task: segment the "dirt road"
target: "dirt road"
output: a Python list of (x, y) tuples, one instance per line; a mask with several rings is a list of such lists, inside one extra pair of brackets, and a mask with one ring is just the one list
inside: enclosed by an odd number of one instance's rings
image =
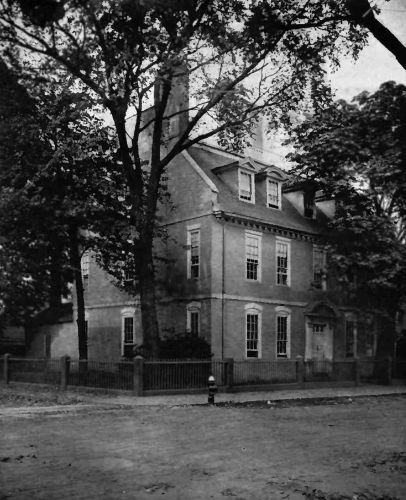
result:
[(264, 405), (260, 407), (223, 407), (194, 406), (115, 408), (89, 407), (55, 410), (44, 414), (40, 411), (23, 413), (19, 416), (5, 413), (1, 419), (0, 457), (0, 499), (26, 500), (57, 500), (186, 499), (271, 499), (406, 499), (406, 398), (401, 396), (394, 397), (362, 398), (338, 404), (294, 406)]

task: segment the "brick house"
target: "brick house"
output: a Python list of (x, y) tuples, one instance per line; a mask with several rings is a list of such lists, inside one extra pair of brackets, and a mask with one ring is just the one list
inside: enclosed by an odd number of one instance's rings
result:
[[(167, 168), (167, 187), (172, 199), (160, 207), (161, 221), (167, 232), (167, 239), (156, 243), (156, 254), (166, 260), (157, 260), (157, 305), (161, 334), (187, 333), (205, 338), (210, 344), (215, 358), (256, 359), (294, 359), (298, 354), (308, 359), (334, 359), (375, 354), (376, 335), (372, 323), (363, 329), (357, 319), (357, 312), (346, 303), (326, 270), (326, 259), (322, 246), (322, 221), (334, 214), (334, 203), (305, 186), (285, 186), (289, 176), (286, 171), (272, 164), (225, 151), (208, 145), (198, 145), (190, 148), (176, 157)], [(90, 254), (85, 254), (81, 264), (84, 280), (89, 359), (117, 360), (132, 353), (134, 346), (142, 344), (141, 314), (139, 300), (119, 290)], [(176, 87), (169, 105), (168, 114), (188, 108), (187, 83)], [(181, 132), (187, 122), (187, 111), (168, 123), (167, 141)], [(47, 346), (47, 354), (53, 356), (54, 351), (52, 340), (36, 343)], [(65, 325), (62, 333), (58, 333), (58, 356), (64, 332), (68, 337), (69, 327)], [(147, 131), (143, 139), (145, 150), (149, 144)], [(73, 346), (71, 337), (66, 339), (66, 345)], [(32, 356), (44, 354), (30, 351)]]
[[(322, 246), (321, 222), (333, 214), (334, 204), (300, 186), (284, 188), (288, 176), (284, 170), (251, 158), (229, 153), (207, 145), (193, 147), (175, 158), (168, 169), (168, 189), (171, 194), (171, 204), (162, 206), (163, 223), (167, 230), (168, 237), (165, 242), (158, 242), (156, 252), (166, 263), (157, 262), (159, 323), (162, 334), (187, 332), (209, 340), (215, 358), (256, 359), (294, 359), (298, 354), (308, 359), (339, 359), (375, 354), (376, 336), (372, 327), (360, 329), (356, 314), (335, 291), (334, 284), (326, 272), (326, 260)], [(130, 353), (135, 345), (143, 344), (139, 301), (119, 290), (91, 256), (86, 254), (82, 263), (86, 286), (85, 295), (89, 358), (117, 360)]]

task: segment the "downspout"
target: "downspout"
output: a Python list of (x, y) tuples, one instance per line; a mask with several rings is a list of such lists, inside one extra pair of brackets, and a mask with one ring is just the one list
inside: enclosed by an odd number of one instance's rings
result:
[(221, 336), (221, 347), (222, 359), (224, 359), (224, 345), (225, 323), (225, 221), (223, 218), (222, 223), (222, 296), (221, 303), (222, 313)]

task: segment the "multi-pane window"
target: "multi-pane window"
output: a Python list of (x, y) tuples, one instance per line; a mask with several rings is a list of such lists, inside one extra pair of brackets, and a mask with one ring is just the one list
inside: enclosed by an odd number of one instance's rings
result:
[(267, 186), (267, 201), (268, 207), (281, 209), (281, 201), (280, 184), (279, 182), (268, 179)]
[(199, 311), (191, 311), (190, 314), (190, 332), (193, 336), (197, 336), (199, 335), (200, 325), (200, 315)]
[(282, 315), (277, 315), (276, 320), (276, 354), (278, 358), (289, 358), (289, 346), (288, 315), (284, 314), (280, 314)]
[(315, 247), (313, 249), (313, 284), (318, 288), (323, 288), (323, 281), (325, 270), (325, 253), (321, 248)]
[(355, 355), (355, 322), (351, 320), (347, 320), (345, 326), (345, 330), (346, 338), (345, 347), (346, 357), (354, 357)]
[(186, 329), (191, 335), (196, 336), (200, 336), (200, 308), (201, 306), (199, 302), (192, 302), (187, 305), (187, 316)]
[(289, 243), (282, 241), (276, 241), (276, 256), (277, 278), (277, 284), (282, 285), (289, 286)]
[(200, 272), (200, 229), (194, 229), (188, 231), (188, 248), (189, 246), (188, 255), (188, 278), (199, 278)]
[(87, 280), (89, 277), (90, 257), (89, 253), (88, 252), (84, 252), (81, 259), (81, 270), (82, 278), (83, 280)]
[(255, 281), (260, 280), (260, 252), (261, 244), (260, 236), (255, 235), (251, 234), (246, 234), (245, 245), (246, 243), (246, 279)]
[(134, 318), (129, 316), (123, 317), (123, 355), (126, 357), (133, 357), (133, 351), (135, 343), (134, 326)]
[(246, 315), (246, 358), (259, 358), (259, 316), (257, 312), (248, 312)]
[(308, 218), (313, 218), (314, 216), (315, 205), (314, 200), (315, 202), (315, 195), (313, 191), (305, 191), (304, 194), (304, 216)]
[(253, 191), (254, 187), (254, 178), (253, 174), (248, 172), (240, 171), (239, 178), (239, 197), (241, 200), (253, 202), (254, 200), (254, 195)]

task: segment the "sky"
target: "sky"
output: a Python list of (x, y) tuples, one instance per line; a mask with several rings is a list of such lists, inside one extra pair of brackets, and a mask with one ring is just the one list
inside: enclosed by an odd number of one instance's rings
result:
[[(367, 90), (372, 92), (378, 89), (381, 83), (391, 80), (401, 83), (406, 84), (406, 70), (402, 68), (393, 55), (379, 42), (370, 34), (368, 47), (367, 45), (361, 53), (357, 61), (346, 59), (342, 60), (340, 69), (335, 73), (331, 75), (331, 80), (332, 86), (338, 98), (350, 99), (362, 91)], [(381, 14), (377, 18), (406, 46), (406, 0), (392, 0), (388, 2), (381, 0), (374, 2), (382, 9)]]
[[(336, 98), (350, 100), (364, 90), (371, 92), (376, 91), (382, 83), (392, 80), (406, 85), (406, 70), (401, 66), (392, 53), (370, 34), (368, 44), (362, 51), (356, 61), (349, 57), (341, 60), (340, 68), (334, 73), (330, 73), (330, 79), (332, 88), (335, 93)], [(371, 5), (376, 5), (382, 9), (380, 14), (375, 16), (406, 46), (406, 0), (376, 0), (375, 2), (371, 1)], [(290, 165), (286, 160), (285, 155), (291, 151), (290, 147), (281, 145), (284, 139), (277, 134), (273, 137), (267, 138), (263, 147), (263, 153), (258, 155), (252, 150), (247, 150), (247, 154), (261, 159), (267, 163), (273, 163), (284, 169), (289, 169)]]

